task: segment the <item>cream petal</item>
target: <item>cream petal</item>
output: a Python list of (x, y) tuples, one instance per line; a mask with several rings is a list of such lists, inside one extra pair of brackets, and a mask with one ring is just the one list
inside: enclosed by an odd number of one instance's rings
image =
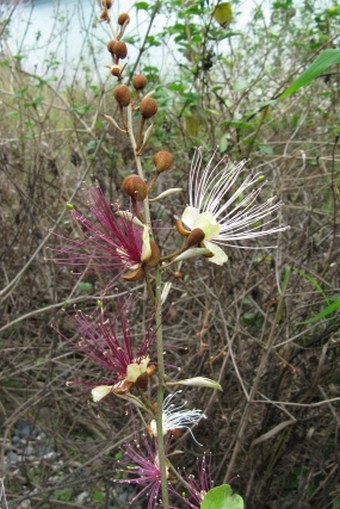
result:
[(190, 248), (184, 252), (173, 259), (171, 263), (185, 260), (191, 258), (204, 255), (209, 254), (209, 250), (205, 248)]
[(135, 383), (141, 374), (145, 373), (150, 360), (151, 359), (147, 356), (139, 363), (132, 363), (127, 366), (126, 377), (127, 381)]
[(144, 225), (143, 229), (142, 242), (142, 246), (141, 261), (144, 261), (149, 259), (152, 253), (151, 249), (150, 240), (150, 236), (148, 227)]
[(195, 224), (197, 218), (200, 214), (199, 209), (194, 207), (188, 206), (187, 206), (184, 211), (181, 218), (182, 222), (189, 228), (192, 229), (196, 227)]
[(216, 220), (213, 214), (209, 211), (200, 213), (199, 209), (195, 208), (196, 207), (187, 206), (183, 213), (181, 219), (184, 224), (190, 229), (199, 228), (203, 231), (207, 240), (213, 239), (219, 234), (221, 230), (221, 226)]
[(215, 238), (220, 233), (221, 227), (216, 220), (211, 212), (203, 212), (197, 216), (195, 221), (194, 228), (200, 228), (204, 232), (206, 240), (210, 240)]
[(211, 242), (205, 241), (204, 244), (207, 249), (213, 254), (213, 256), (208, 258), (209, 261), (213, 263), (218, 265), (222, 265), (228, 261), (228, 257), (224, 251), (218, 246), (215, 244)]
[(102, 386), (97, 386), (92, 389), (91, 392), (92, 397), (94, 402), (98, 402), (112, 392), (113, 386), (107, 385), (100, 385)]

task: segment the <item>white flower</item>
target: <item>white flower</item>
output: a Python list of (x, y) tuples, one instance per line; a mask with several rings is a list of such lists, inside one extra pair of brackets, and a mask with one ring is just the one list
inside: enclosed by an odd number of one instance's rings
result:
[[(197, 422), (202, 418), (207, 418), (200, 409), (189, 410), (191, 409), (185, 409), (187, 402), (185, 401), (177, 406), (172, 400), (183, 391), (177, 391), (171, 394), (170, 394), (164, 399), (162, 407), (162, 425), (163, 435), (166, 435), (170, 431), (183, 428), (188, 430), (196, 442), (198, 443), (193, 434), (189, 426)], [(157, 437), (157, 430), (156, 421), (154, 418), (150, 424), (150, 430), (153, 435)]]
[[(208, 259), (213, 263), (221, 265), (229, 259), (219, 246), (244, 247), (236, 245), (235, 242), (259, 237), (283, 231), (288, 228), (280, 225), (267, 228), (277, 220), (277, 212), (281, 204), (273, 198), (268, 199), (260, 204), (257, 199), (262, 188), (262, 179), (260, 174), (254, 174), (245, 169), (246, 160), (235, 165), (226, 160), (226, 158), (216, 161), (216, 151), (212, 156), (205, 168), (202, 164), (202, 157), (201, 150), (197, 149), (190, 169), (188, 205), (183, 212), (181, 219), (185, 226), (191, 230), (198, 228), (204, 232), (204, 239), (200, 246), (207, 248), (213, 255)], [(242, 182), (238, 184), (238, 179), (241, 174), (245, 175)]]

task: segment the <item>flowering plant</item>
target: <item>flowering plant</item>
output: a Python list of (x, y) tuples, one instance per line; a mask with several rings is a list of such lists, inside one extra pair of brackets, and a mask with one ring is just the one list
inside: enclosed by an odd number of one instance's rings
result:
[(118, 307), (112, 320), (100, 310), (97, 317), (93, 319), (78, 311), (74, 318), (75, 324), (81, 333), (81, 337), (78, 346), (83, 353), (113, 374), (101, 384), (94, 387), (91, 391), (93, 399), (96, 403), (111, 393), (122, 394), (128, 394), (134, 384), (143, 388), (147, 385), (149, 376), (153, 374), (155, 367), (150, 362), (151, 348), (155, 334), (154, 330), (150, 329), (143, 338), (138, 348), (134, 348), (132, 335), (128, 319), (132, 304), (131, 299)]
[[(234, 500), (236, 509), (240, 509), (244, 506), (241, 497), (235, 498), (227, 484), (214, 488), (204, 459), (199, 465), (198, 480), (181, 474), (175, 469), (172, 459), (177, 440), (186, 432), (198, 443), (191, 428), (206, 418), (203, 409), (190, 409), (182, 399), (183, 390), (167, 393), (175, 385), (223, 390), (220, 383), (203, 376), (172, 380), (167, 375), (164, 359), (163, 322), (162, 308), (171, 290), (171, 281), (162, 282), (169, 266), (180, 267), (184, 260), (200, 256), (217, 265), (224, 265), (229, 259), (224, 249), (246, 247), (242, 243), (280, 232), (286, 229), (277, 218), (281, 202), (272, 198), (261, 200), (262, 176), (248, 171), (245, 161), (234, 164), (224, 157), (220, 158), (216, 149), (205, 166), (201, 149), (196, 149), (189, 175), (188, 196), (187, 205), (171, 231), (182, 235), (182, 247), (164, 254), (156, 242), (150, 204), (178, 192), (178, 188), (165, 190), (158, 197), (152, 197), (151, 193), (162, 174), (171, 168), (174, 158), (170, 152), (161, 149), (153, 156), (154, 172), (148, 182), (143, 169), (143, 154), (148, 142), (152, 128), (152, 117), (157, 113), (158, 105), (151, 92), (143, 95), (147, 82), (146, 76), (139, 74), (132, 77), (132, 87), (124, 82), (124, 66), (121, 62), (127, 55), (127, 47), (122, 38), (129, 20), (128, 13), (121, 13), (118, 18), (118, 31), (113, 30), (111, 15), (112, 0), (101, 0), (100, 20), (108, 23), (113, 32), (113, 39), (106, 44), (112, 58), (110, 72), (119, 80), (114, 92), (120, 120), (104, 115), (113, 127), (128, 137), (134, 154), (136, 171), (123, 179), (122, 192), (129, 197), (130, 206), (128, 210), (109, 202), (99, 187), (90, 190), (89, 197), (92, 218), (88, 217), (70, 206), (73, 217), (80, 230), (80, 238), (60, 237), (64, 246), (56, 252), (56, 263), (68, 264), (81, 270), (109, 274), (104, 293), (120, 278), (131, 284), (141, 279), (149, 299), (148, 303), (154, 326), (143, 334), (137, 346), (129, 325), (132, 301), (120, 304), (113, 318), (103, 310), (101, 303), (96, 317), (90, 317), (79, 311), (74, 318), (80, 333), (79, 348), (89, 357), (107, 370), (110, 375), (91, 389), (93, 401), (100, 404), (104, 399), (123, 397), (142, 418), (150, 435), (139, 443), (127, 445), (124, 449), (127, 461), (122, 471), (127, 477), (116, 481), (139, 485), (142, 489), (131, 502), (147, 496), (149, 509), (159, 505), (165, 509), (175, 508), (173, 499), (179, 499), (192, 509), (217, 509), (228, 505), (219, 505), (218, 500)], [(185, 494), (177, 487), (180, 482), (184, 486)], [(259, 247), (251, 243), (251, 248)]]
[(73, 217), (80, 230), (81, 239), (75, 239), (61, 236), (63, 243), (63, 248), (58, 251), (55, 258), (56, 263), (79, 267), (83, 267), (88, 271), (96, 273), (108, 273), (110, 277), (107, 288), (113, 285), (117, 278), (122, 277), (126, 279), (137, 278), (141, 276), (141, 265), (152, 257), (152, 249), (150, 243), (150, 237), (147, 225), (143, 224), (134, 214), (129, 211), (114, 210), (112, 206), (106, 199), (100, 188), (96, 187), (91, 189), (89, 193), (89, 202), (94, 219), (89, 219), (71, 206)]

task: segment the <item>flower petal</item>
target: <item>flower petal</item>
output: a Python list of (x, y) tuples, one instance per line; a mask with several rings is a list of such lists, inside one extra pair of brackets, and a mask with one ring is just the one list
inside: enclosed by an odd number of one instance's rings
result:
[(139, 376), (147, 372), (147, 367), (150, 360), (149, 356), (147, 356), (138, 363), (137, 362), (129, 364), (127, 367), (126, 378), (127, 381), (135, 383)]
[(202, 248), (190, 248), (173, 259), (171, 263), (180, 261), (199, 256), (207, 254), (209, 254), (210, 249)]
[(195, 228), (195, 222), (197, 218), (200, 214), (200, 212), (198, 208), (187, 206), (184, 211), (182, 215), (181, 219), (186, 226), (191, 229)]
[(228, 261), (228, 257), (226, 254), (220, 247), (213, 243), (205, 240), (204, 244), (207, 249), (213, 254), (213, 256), (208, 258), (209, 261), (213, 263), (218, 265), (222, 265)]
[(197, 216), (194, 224), (194, 228), (200, 228), (204, 232), (206, 240), (210, 240), (215, 238), (220, 233), (221, 229), (221, 225), (219, 225), (211, 212), (203, 212)]
[(97, 386), (92, 389), (91, 392), (92, 397), (94, 402), (98, 402), (112, 392), (113, 386), (111, 385), (100, 385), (102, 386)]
[(148, 260), (151, 256), (152, 252), (150, 242), (150, 238), (149, 229), (148, 227), (144, 225), (143, 229), (142, 242), (142, 247), (141, 260), (143, 261)]

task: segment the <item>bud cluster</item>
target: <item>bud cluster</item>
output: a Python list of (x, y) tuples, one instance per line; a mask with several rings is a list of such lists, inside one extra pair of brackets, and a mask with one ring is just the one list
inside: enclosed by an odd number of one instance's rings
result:
[[(129, 13), (123, 12), (118, 15), (117, 21), (118, 27), (117, 32), (107, 43), (107, 49), (112, 58), (112, 63), (108, 66), (112, 75), (119, 81), (113, 90), (113, 94), (118, 106), (120, 118), (120, 123), (107, 115), (105, 116), (115, 128), (129, 136), (136, 157), (140, 157), (147, 143), (152, 127), (151, 119), (155, 116), (158, 110), (158, 101), (152, 96), (153, 92), (144, 93), (148, 83), (148, 79), (144, 74), (138, 73), (133, 76), (130, 82), (124, 83), (124, 66), (122, 62), (128, 55), (128, 47), (122, 39), (124, 35), (126, 27), (130, 21)], [(122, 185), (122, 191), (131, 198), (133, 203), (142, 202), (147, 199), (159, 175), (171, 168), (173, 161), (173, 155), (165, 150), (161, 150), (153, 155), (154, 175), (148, 184), (140, 174), (132, 174), (124, 178)], [(109, 13), (112, 6), (112, 1), (101, 0), (102, 11), (99, 19), (107, 21), (112, 29)], [(153, 257), (152, 264), (157, 265), (161, 255)], [(133, 280), (140, 275), (138, 270), (138, 275), (133, 275)]]

